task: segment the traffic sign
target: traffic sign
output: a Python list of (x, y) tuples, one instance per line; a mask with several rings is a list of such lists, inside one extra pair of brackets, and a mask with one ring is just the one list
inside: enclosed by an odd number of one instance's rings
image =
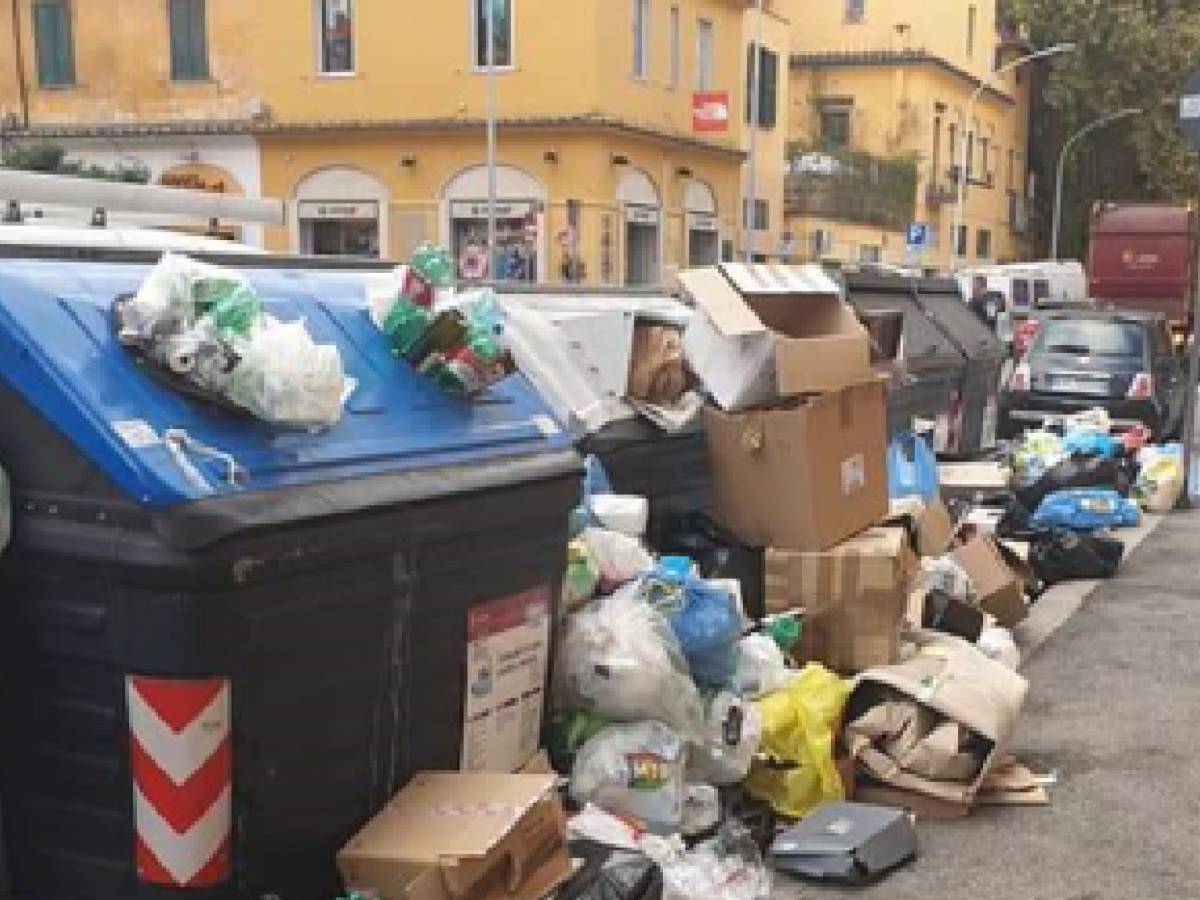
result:
[(1180, 126), (1186, 140), (1190, 147), (1195, 150), (1200, 150), (1200, 70), (1196, 70), (1187, 80), (1180, 100), (1179, 115)]
[(911, 251), (916, 251), (926, 249), (932, 245), (932, 230), (930, 225), (926, 223), (910, 223), (906, 231), (906, 240), (907, 248)]

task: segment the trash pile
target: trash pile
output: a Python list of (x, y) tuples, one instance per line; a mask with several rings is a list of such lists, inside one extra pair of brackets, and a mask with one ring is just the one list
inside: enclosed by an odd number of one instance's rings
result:
[(273, 424), (294, 427), (326, 427), (337, 423), (356, 382), (345, 374), (337, 346), (315, 343), (302, 321), (282, 322), (265, 311), (261, 300), (250, 281), (240, 273), (167, 252), (133, 296), (117, 297), (112, 311), (119, 341), (145, 363), (148, 371), (180, 391), (246, 413)]
[(453, 263), (447, 250), (423, 243), (415, 250), (411, 261), (388, 275), (368, 278), (368, 305), (373, 322), (386, 335), (394, 355), (446, 390), (473, 397), (512, 374), (516, 367), (504, 340), (504, 324), (494, 294), (489, 290), (476, 290), (456, 294), (451, 288)]
[[(911, 431), (888, 440), (885, 357), (872, 358), (870, 337), (820, 269), (728, 266), (684, 272), (679, 281), (697, 310), (680, 338), (649, 332), (638, 341), (657, 362), (632, 379), (649, 400), (674, 398), (693, 376), (702, 388), (714, 504), (687, 518), (692, 533), (655, 544), (648, 497), (615, 493), (599, 459), (588, 457), (567, 553), (556, 632), (545, 756), (530, 764), (541, 774), (558, 773), (567, 814), (555, 847), (579, 862), (555, 896), (596, 900), (766, 899), (779, 877), (850, 886), (873, 881), (917, 856), (917, 821), (961, 817), (984, 805), (1045, 806), (1054, 777), (1033, 772), (1011, 755), (1010, 744), (1029, 689), (1015, 634), (1046, 587), (1064, 580), (1112, 576), (1125, 547), (1110, 531), (1138, 522), (1142, 511), (1169, 509), (1183, 486), (1178, 448), (1146, 446), (1145, 435), (1115, 437), (1099, 415), (1082, 416), (1058, 434), (1036, 430), (989, 462), (940, 465), (925, 438)], [(341, 866), (350, 887), (380, 890), (371, 868), (347, 857)], [(512, 883), (503, 897), (541, 896)], [(517, 329), (527, 339), (543, 326), (531, 320)], [(451, 890), (449, 896), (494, 896)]]

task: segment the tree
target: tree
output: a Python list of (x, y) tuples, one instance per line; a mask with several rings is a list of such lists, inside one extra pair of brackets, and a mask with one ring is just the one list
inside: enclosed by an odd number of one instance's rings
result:
[(1128, 107), (1140, 107), (1144, 114), (1118, 122), (1074, 149), (1067, 171), (1064, 211), (1063, 250), (1066, 256), (1082, 257), (1086, 248), (1087, 220), (1092, 203), (1102, 199), (1155, 199), (1183, 201), (1195, 196), (1198, 174), (1196, 156), (1187, 150), (1176, 124), (1180, 91), (1189, 73), (1200, 64), (1200, 5), (1193, 0), (1004, 0), (1001, 10), (1025, 26), (1037, 46), (1073, 41), (1076, 51), (1056, 58), (1043, 69), (1042, 116), (1035, 124), (1033, 136), (1040, 186), (1036, 216), (1043, 241), (1048, 235), (1055, 163), (1064, 140), (1078, 129), (1106, 114)]

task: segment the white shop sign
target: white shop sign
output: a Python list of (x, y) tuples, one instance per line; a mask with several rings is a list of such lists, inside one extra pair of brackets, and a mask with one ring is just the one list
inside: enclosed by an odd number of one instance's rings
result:
[(374, 220), (378, 218), (378, 204), (374, 202), (368, 202), (306, 201), (300, 201), (298, 212), (300, 220)]
[(643, 225), (658, 225), (660, 220), (660, 211), (656, 208), (627, 205), (625, 209), (626, 222)]
[[(502, 219), (525, 218), (537, 214), (536, 204), (532, 202), (496, 202), (495, 207), (495, 214), (497, 218)], [(451, 205), (451, 217), (455, 219), (488, 219), (488, 206), (487, 202), (465, 201), (454, 201)]]

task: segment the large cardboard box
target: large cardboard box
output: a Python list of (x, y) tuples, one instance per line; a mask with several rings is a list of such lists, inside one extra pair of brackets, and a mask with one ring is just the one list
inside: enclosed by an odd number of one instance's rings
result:
[(890, 501), (890, 518), (910, 521), (913, 526), (918, 553), (923, 557), (937, 557), (943, 555), (949, 548), (953, 539), (955, 527), (948, 510), (939, 498), (935, 498), (928, 502), (924, 502), (918, 497), (909, 497)]
[(805, 613), (800, 649), (802, 660), (820, 662), (838, 671), (853, 672), (897, 662), (899, 653), (899, 633), (909, 597), (910, 583), (919, 565), (904, 528), (873, 528), (824, 552), (802, 552), (772, 549), (767, 551), (765, 580), (768, 612), (803, 609)]
[[(971, 805), (990, 773), (1006, 759), (1006, 750), (1028, 691), (1026, 679), (983, 654), (977, 647), (954, 637), (934, 632), (916, 634), (917, 654), (898, 665), (867, 670), (856, 679), (846, 709), (846, 738), (849, 748), (866, 775), (878, 782), (907, 791), (912, 791), (954, 804)], [(904, 697), (941, 720), (959, 724), (974, 736), (970, 750), (978, 755), (978, 770), (972, 776), (957, 780), (929, 777), (900, 767), (855, 729), (859, 719), (881, 705), (892, 703)], [(944, 748), (948, 756), (956, 753), (960, 747)]]
[(1012, 629), (1027, 617), (1028, 609), (1025, 598), (1027, 585), (1027, 571), (1022, 568), (1019, 560), (1014, 556), (1007, 559), (993, 538), (982, 534), (954, 551), (954, 558), (970, 578), (976, 595), (976, 602), (982, 610), (995, 616), (999, 624)]
[(721, 267), (690, 270), (679, 274), (680, 286), (699, 308), (683, 339), (689, 363), (719, 406), (731, 412), (769, 404), (779, 397), (831, 391), (866, 380), (871, 376), (869, 336), (849, 306), (842, 300), (838, 286), (819, 267), (753, 266), (726, 264)]
[(539, 900), (570, 876), (572, 868), (566, 845), (564, 812), (554, 791), (557, 778), (552, 775), (486, 775), (463, 773), (420, 773), (338, 853), (339, 869), (347, 888), (372, 892), (382, 900)]
[(735, 413), (708, 408), (705, 415), (715, 507), (719, 519), (739, 540), (750, 546), (814, 551), (824, 550), (884, 519), (888, 511), (885, 452), (886, 416), (883, 382), (871, 381), (804, 401), (791, 408)]

